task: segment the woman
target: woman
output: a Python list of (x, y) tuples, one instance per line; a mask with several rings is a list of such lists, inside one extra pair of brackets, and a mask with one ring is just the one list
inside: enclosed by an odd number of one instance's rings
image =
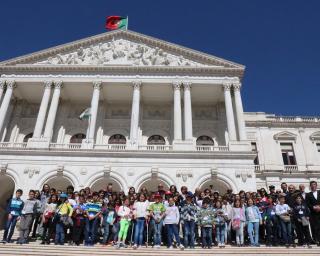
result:
[(244, 242), (244, 233), (245, 215), (243, 208), (243, 207), (240, 200), (235, 200), (232, 210), (231, 215), (231, 225), (233, 230), (235, 230), (236, 234), (236, 242), (238, 247), (239, 247), (243, 246)]
[(130, 187), (128, 192), (128, 196), (133, 196), (135, 193), (135, 188), (134, 187)]
[(225, 211), (223, 210), (221, 201), (217, 201), (215, 204), (215, 219), (216, 235), (216, 239), (220, 248), (224, 248), (225, 246), (225, 231), (227, 216)]
[(144, 194), (146, 196), (149, 194), (147, 188), (146, 187), (142, 187), (140, 190), (140, 195), (141, 193)]
[(175, 185), (171, 185), (169, 189), (170, 192), (174, 195), (179, 194), (177, 190), (177, 187)]
[(58, 199), (56, 195), (51, 195), (47, 203), (46, 203), (44, 211), (42, 217), (43, 228), (42, 239), (42, 243), (40, 244), (46, 244), (44, 243), (50, 244), (50, 239), (54, 231), (54, 224), (52, 220), (56, 210), (57, 204)]
[(249, 198), (247, 202), (247, 206), (245, 210), (245, 212), (247, 223), (247, 231), (249, 235), (250, 241), (251, 246), (255, 246), (259, 247), (259, 226), (261, 222), (262, 224), (262, 218), (258, 207), (253, 204), (254, 203), (252, 198)]
[(135, 202), (133, 207), (133, 211), (134, 219), (136, 220), (134, 236), (134, 244), (133, 249), (137, 249), (139, 246), (140, 248), (143, 243), (143, 238), (145, 221), (148, 219), (148, 212), (147, 210), (149, 206), (149, 201), (146, 200), (146, 196), (144, 194), (140, 194), (139, 199), (139, 201)]
[[(36, 190), (35, 193), (35, 198), (37, 202), (37, 206), (38, 206), (36, 213), (33, 218), (33, 222), (32, 227), (33, 225), (32, 232), (32, 238), (36, 238), (37, 234), (38, 224), (39, 226), (40, 222), (41, 218), (40, 218), (43, 211), (42, 210), (43, 208), (41, 198), (41, 194), (39, 190)], [(46, 203), (46, 200), (44, 200), (44, 203)], [(49, 193), (49, 188), (47, 193)]]

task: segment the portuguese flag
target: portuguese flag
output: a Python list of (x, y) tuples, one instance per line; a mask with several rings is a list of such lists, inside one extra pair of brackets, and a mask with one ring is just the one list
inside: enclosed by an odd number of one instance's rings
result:
[(127, 30), (128, 23), (128, 19), (127, 17), (115, 16), (108, 16), (106, 20), (106, 29), (113, 30), (117, 29), (126, 28)]

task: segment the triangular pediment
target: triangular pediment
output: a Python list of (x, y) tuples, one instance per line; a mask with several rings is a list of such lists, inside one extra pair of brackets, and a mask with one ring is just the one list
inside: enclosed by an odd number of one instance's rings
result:
[(297, 136), (296, 134), (286, 131), (284, 131), (279, 133), (278, 133), (274, 135), (274, 139), (277, 140), (296, 140)]
[(163, 66), (168, 67), (207, 67), (211, 68), (244, 70), (244, 66), (210, 55), (196, 51), (171, 43), (131, 31), (119, 30), (105, 33), (66, 44), (41, 51), (6, 61), (0, 63), (0, 66), (34, 66), (72, 66), (76, 65), (85, 66), (155, 66), (159, 67)]

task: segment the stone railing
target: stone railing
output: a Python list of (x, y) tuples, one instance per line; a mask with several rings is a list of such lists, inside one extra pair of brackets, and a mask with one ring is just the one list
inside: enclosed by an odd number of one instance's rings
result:
[(50, 144), (49, 148), (52, 149), (63, 149), (76, 150), (81, 149), (81, 145), (83, 144), (79, 143), (72, 143), (66, 144), (54, 143), (50, 143)]
[(26, 142), (18, 143), (5, 142), (1, 142), (0, 145), (0, 149), (3, 148), (12, 148), (25, 149), (27, 148), (27, 144)]
[(284, 172), (291, 172), (289, 173), (293, 172), (298, 171), (298, 166), (296, 165), (284, 165)]
[(125, 151), (127, 149), (127, 145), (125, 144), (95, 144), (93, 148), (93, 149), (100, 150), (108, 150), (121, 151)]
[(173, 150), (172, 145), (139, 145), (138, 148), (139, 150), (154, 151), (171, 151)]
[(229, 151), (229, 150), (228, 146), (196, 146), (196, 150), (202, 152), (220, 151)]
[(308, 117), (290, 116), (266, 116), (267, 120), (269, 120), (273, 122), (284, 122), (288, 123), (303, 122), (320, 122), (320, 117)]

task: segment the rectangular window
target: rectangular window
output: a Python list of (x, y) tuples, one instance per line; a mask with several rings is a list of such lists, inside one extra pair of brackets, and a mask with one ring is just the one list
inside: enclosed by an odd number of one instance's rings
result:
[(320, 143), (318, 143), (316, 144), (317, 148), (317, 151), (320, 152)]
[(257, 146), (256, 142), (252, 142), (251, 145), (252, 149), (253, 150), (251, 151), (256, 153), (256, 158), (255, 156), (254, 163), (255, 165), (259, 165), (259, 160), (258, 155)]
[(296, 161), (292, 143), (280, 143), (280, 145), (283, 161), (284, 165), (296, 165)]

